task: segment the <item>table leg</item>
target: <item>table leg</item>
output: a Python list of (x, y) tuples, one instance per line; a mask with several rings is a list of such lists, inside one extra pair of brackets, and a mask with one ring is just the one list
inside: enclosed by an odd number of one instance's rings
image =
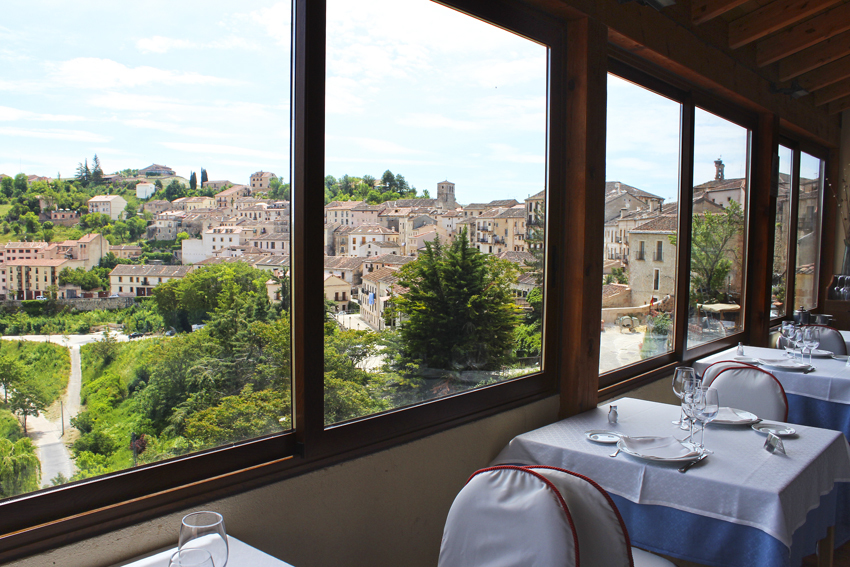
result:
[(818, 542), (817, 550), (818, 562), (818, 567), (833, 567), (834, 535), (834, 527), (830, 526), (828, 529), (827, 534), (823, 539)]

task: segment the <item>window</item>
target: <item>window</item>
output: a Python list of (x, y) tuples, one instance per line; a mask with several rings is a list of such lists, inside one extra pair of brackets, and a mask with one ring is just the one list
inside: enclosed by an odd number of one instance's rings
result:
[(639, 241), (639, 245), (636, 257), (637, 260), (645, 260), (645, 254), (646, 256), (645, 247), (645, 241)]
[(784, 317), (787, 313), (787, 289), (788, 275), (787, 271), (789, 252), (789, 230), (791, 226), (791, 205), (794, 151), (786, 146), (780, 144), (778, 153), (779, 161), (779, 171), (777, 185), (777, 194), (774, 212), (775, 216), (774, 227), (774, 248), (773, 267), (771, 281), (771, 318)]
[[(742, 329), (744, 324), (745, 245), (749, 176), (749, 151), (750, 137), (748, 129), (697, 107), (695, 112), (693, 185), (694, 199), (692, 222), (690, 256), (690, 290), (689, 321), (687, 339), (688, 348), (721, 339)], [(708, 201), (704, 196), (719, 191), (730, 193), (732, 198), (725, 207)]]
[(820, 255), (820, 218), (821, 202), (823, 191), (824, 165), (823, 161), (805, 152), (800, 153), (800, 172), (798, 192), (796, 246), (794, 309), (802, 306), (809, 310), (818, 306), (817, 290), (818, 286), (818, 259)]
[(653, 290), (655, 290), (656, 291), (660, 289), (660, 277), (661, 271), (658, 269), (654, 269), (653, 286)]
[(656, 249), (654, 257), (654, 261), (659, 262), (663, 262), (663, 241), (659, 240), (656, 244)]

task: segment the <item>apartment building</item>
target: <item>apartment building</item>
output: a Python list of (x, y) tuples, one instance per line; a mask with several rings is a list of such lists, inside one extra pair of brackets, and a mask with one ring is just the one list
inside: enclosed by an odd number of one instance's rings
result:
[(110, 219), (115, 220), (122, 218), (124, 210), (127, 205), (126, 200), (117, 195), (99, 195), (87, 200), (88, 213), (99, 213), (107, 215)]
[(157, 285), (176, 279), (181, 279), (191, 272), (196, 266), (143, 265), (118, 264), (110, 273), (110, 292), (114, 295), (143, 297), (150, 296)]

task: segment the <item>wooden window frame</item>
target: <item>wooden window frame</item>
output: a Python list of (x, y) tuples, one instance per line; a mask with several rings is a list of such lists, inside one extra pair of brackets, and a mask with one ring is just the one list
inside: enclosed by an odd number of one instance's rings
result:
[[(554, 395), (558, 392), (560, 360), (558, 343), (560, 288), (562, 258), (558, 257), (559, 241), (565, 238), (561, 223), (547, 221), (547, 251), (545, 282), (544, 348), (541, 371), (525, 377), (325, 428), (323, 368), (315, 364), (315, 352), (323, 348), (322, 319), (314, 315), (323, 311), (323, 268), (322, 227), (316, 220), (324, 217), (323, 194), (307, 188), (324, 184), (325, 3), (320, 0), (293, 0), (292, 101), (293, 116), (291, 144), (292, 166), (292, 331), (293, 430), (31, 493), (0, 502), (0, 562), (9, 561), (218, 498), (237, 493), (381, 450)], [(568, 183), (564, 161), (550, 157), (564, 155), (567, 141), (567, 24), (514, 0), (442, 0), (441, 4), (548, 46), (547, 187), (548, 218), (564, 213)]]

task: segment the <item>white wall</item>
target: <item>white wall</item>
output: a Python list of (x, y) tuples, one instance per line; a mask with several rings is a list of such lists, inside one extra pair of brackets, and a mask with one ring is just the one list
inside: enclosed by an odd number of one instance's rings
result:
[(181, 241), (182, 263), (185, 265), (198, 263), (206, 258), (203, 239), (185, 239)]
[[(487, 465), (513, 436), (557, 420), (558, 398), (554, 396), (534, 403), (368, 456), (207, 504), (195, 509), (213, 509), (224, 515), (229, 533), (297, 567), (432, 567), (436, 565), (445, 517), (454, 498), (472, 472)], [(15, 562), (16, 567), (41, 567), (49, 565), (68, 567), (103, 567), (176, 543), (177, 531), (183, 511)]]

